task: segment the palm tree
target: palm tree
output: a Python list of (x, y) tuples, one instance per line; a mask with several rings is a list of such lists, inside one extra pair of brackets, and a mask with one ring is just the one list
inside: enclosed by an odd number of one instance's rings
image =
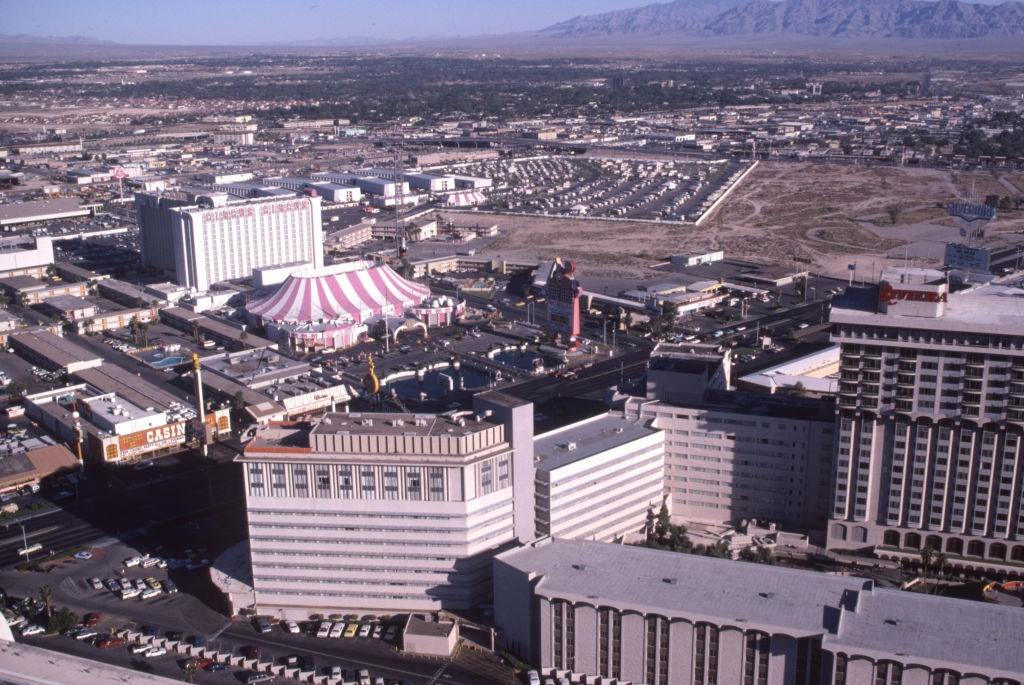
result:
[(241, 344), (242, 350), (248, 349), (246, 344), (248, 336), (247, 331), (243, 328), (239, 335), (239, 340)]
[(922, 576), (924, 579), (926, 587), (931, 569), (934, 557), (934, 551), (930, 545), (926, 545), (920, 550), (921, 568)]
[(52, 616), (52, 607), (53, 587), (48, 584), (44, 584), (39, 587), (39, 593), (40, 599), (44, 606), (45, 613), (48, 621)]

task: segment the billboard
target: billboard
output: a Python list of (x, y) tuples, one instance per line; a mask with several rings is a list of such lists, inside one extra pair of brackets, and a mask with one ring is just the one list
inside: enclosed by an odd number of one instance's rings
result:
[(121, 457), (127, 457), (181, 444), (185, 442), (186, 434), (186, 422), (179, 422), (119, 436), (118, 445)]
[(989, 273), (991, 254), (988, 248), (971, 246), (960, 243), (948, 243), (945, 248), (944, 264), (948, 267), (968, 271)]

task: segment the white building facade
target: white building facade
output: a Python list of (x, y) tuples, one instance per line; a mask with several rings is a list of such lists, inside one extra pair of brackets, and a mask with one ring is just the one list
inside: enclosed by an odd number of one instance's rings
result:
[(303, 620), (312, 612), (357, 611), (389, 612), (471, 608), (486, 600), (491, 590), (490, 566), (493, 553), (513, 541), (512, 449), (503, 426), (482, 416), (457, 417), (403, 414), (328, 414), (311, 429), (288, 425), (273, 426), (260, 432), (237, 460), (243, 464), (256, 606), (259, 612)]
[(259, 198), (233, 201), (222, 193), (194, 197), (196, 204), (186, 204), (171, 197), (141, 194), (136, 198), (143, 263), (173, 271), (179, 284), (200, 291), (208, 290), (213, 283), (249, 277), (254, 268), (290, 264), (323, 267), (323, 240), (319, 197)]
[(535, 490), (537, 535), (611, 542), (620, 539), (637, 539), (643, 531), (648, 510), (658, 511), (663, 498), (664, 456), (663, 432), (652, 427), (649, 420), (628, 419), (609, 412), (536, 437), (534, 443), (536, 462)]
[(874, 548), (877, 554), (916, 557), (924, 546), (945, 553), (951, 565), (998, 571), (1024, 563), (1024, 312), (1019, 284), (989, 285), (952, 293), (941, 272), (903, 269), (884, 273), (879, 287), (852, 293), (832, 305), (833, 340), (841, 345), (839, 403), (839, 425), (834, 497), (828, 541), (831, 548)]

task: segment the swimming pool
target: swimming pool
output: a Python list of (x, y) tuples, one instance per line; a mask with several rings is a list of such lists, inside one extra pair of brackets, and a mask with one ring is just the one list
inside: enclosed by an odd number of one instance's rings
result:
[(184, 363), (187, 360), (182, 356), (170, 356), (149, 362), (150, 366), (157, 368), (167, 368), (177, 366)]

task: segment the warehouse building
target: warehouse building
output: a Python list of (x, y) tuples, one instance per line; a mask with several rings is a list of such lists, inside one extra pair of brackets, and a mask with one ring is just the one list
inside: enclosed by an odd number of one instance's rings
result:
[(44, 330), (34, 330), (12, 334), (9, 338), (9, 344), (12, 349), (25, 359), (46, 369), (62, 371), (64, 373), (72, 373), (102, 365), (102, 359), (85, 348), (51, 332)]
[(18, 225), (62, 219), (90, 216), (91, 212), (89, 208), (82, 207), (76, 198), (55, 198), (53, 199), (16, 203), (8, 203), (0, 204), (0, 227), (7, 231)]
[(871, 580), (622, 545), (545, 538), (498, 555), (494, 563), (495, 620), (506, 648), (551, 676), (587, 677), (587, 682), (623, 682), (669, 685), (692, 683), (806, 685), (1020, 685), (1024, 640), (1024, 613), (1015, 608), (876, 587)]

